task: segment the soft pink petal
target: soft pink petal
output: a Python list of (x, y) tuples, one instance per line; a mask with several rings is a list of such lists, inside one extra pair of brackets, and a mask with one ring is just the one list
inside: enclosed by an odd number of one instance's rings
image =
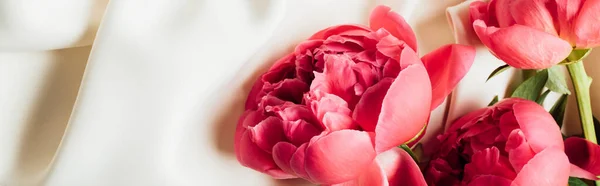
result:
[[(510, 11), (517, 24), (519, 24), (534, 28), (547, 33), (555, 35), (558, 35), (555, 27), (554, 26), (553, 17), (550, 11), (557, 11), (555, 10), (549, 10), (547, 6), (548, 0), (514, 0), (510, 2), (508, 11)], [(554, 6), (549, 8), (555, 8)]]
[(421, 64), (415, 64), (408, 67), (400, 72), (398, 76), (390, 86), (383, 100), (380, 113), (375, 131), (376, 135), (375, 144), (375, 148), (377, 152), (382, 152), (388, 150), (404, 143), (411, 139), (418, 134), (426, 123), (428, 119), (430, 111), (431, 93), (431, 85), (424, 66)]
[(290, 173), (288, 174), (294, 175), (295, 173), (291, 168), (290, 162), (293, 156), (297, 149), (296, 146), (286, 142), (278, 142), (273, 148), (272, 156), (274, 161), (279, 168), (285, 172)]
[(514, 180), (512, 185), (519, 186), (531, 186), (542, 185), (546, 186), (554, 185), (558, 186), (567, 185), (569, 176), (570, 165), (567, 157), (564, 152), (560, 149), (556, 148), (547, 148), (542, 151), (534, 156), (534, 158), (529, 161), (518, 174)]
[(316, 33), (309, 38), (309, 40), (318, 39), (325, 39), (333, 35), (364, 35), (370, 32), (370, 29), (360, 25), (339, 25), (337, 26), (333, 26), (320, 31)]
[(331, 186), (389, 186), (388, 181), (384, 171), (382, 169), (379, 164), (375, 161), (373, 161), (373, 163), (366, 169), (363, 172), (359, 177), (353, 180), (346, 182), (338, 184), (334, 184)]
[[(382, 54), (390, 58), (394, 59), (398, 58), (403, 48), (405, 48), (406, 44), (405, 42), (400, 40), (393, 35), (391, 34), (386, 34), (384, 37), (380, 38), (377, 44), (376, 45), (376, 49)], [(381, 29), (376, 32), (382, 32), (386, 33), (386, 31)]]
[(559, 34), (561, 38), (567, 41), (574, 46), (577, 39), (575, 35), (575, 21), (578, 14), (585, 0), (555, 0), (557, 5), (557, 17), (559, 25)]
[(389, 32), (397, 38), (407, 43), (409, 47), (413, 48), (416, 52), (417, 48), (416, 36), (413, 31), (406, 21), (398, 14), (392, 11), (389, 7), (380, 5), (376, 7), (371, 13), (370, 18), (370, 25), (371, 29), (376, 30), (381, 28), (385, 28)]
[(561, 133), (559, 128), (552, 116), (540, 105), (532, 101), (523, 101), (513, 105), (513, 110), (515, 117), (531, 148), (534, 152), (538, 153), (543, 150), (550, 147), (555, 147), (562, 150), (564, 146)]
[(283, 128), (285, 135), (289, 141), (291, 143), (298, 146), (309, 141), (311, 138), (320, 134), (322, 130), (319, 130), (317, 127), (318, 124), (313, 124), (309, 123), (304, 120), (298, 120), (294, 121), (289, 121), (284, 123)]
[(488, 7), (488, 2), (480, 1), (473, 1), (469, 6), (469, 15), (470, 21), (471, 23), (475, 21), (476, 20), (481, 20), (485, 22), (489, 22)]
[(312, 180), (309, 176), (306, 171), (305, 163), (306, 155), (305, 157), (306, 152), (306, 148), (308, 143), (305, 143), (298, 147), (292, 157), (290, 161), (290, 166), (292, 170), (296, 173), (296, 175), (302, 178), (307, 180), (312, 181)]
[(572, 177), (582, 178), (590, 180), (596, 180), (600, 179), (597, 175), (595, 175), (592, 173), (575, 165), (571, 164), (570, 168), (570, 172), (569, 176)]
[(385, 172), (387, 176), (387, 180), (391, 186), (402, 185), (421, 186), (425, 186), (427, 185), (423, 176), (417, 164), (407, 152), (399, 148), (394, 148), (389, 150), (378, 155), (376, 159), (379, 163)]
[(312, 112), (316, 115), (318, 120), (321, 121), (324, 119), (324, 115), (329, 112), (334, 112), (346, 115), (349, 115), (351, 112), (346, 101), (336, 95), (322, 92), (318, 90), (313, 92), (312, 92), (310, 104)]
[(285, 137), (283, 129), (283, 123), (280, 118), (274, 117), (269, 117), (261, 122), (257, 125), (253, 127), (249, 127), (250, 135), (253, 141), (262, 149), (267, 152), (271, 153), (273, 146), (277, 143), (281, 141), (285, 140)]
[(527, 142), (527, 140), (521, 130), (517, 129), (511, 132), (506, 143), (505, 150), (508, 154), (509, 161), (516, 172), (519, 172), (522, 168), (531, 159), (535, 156), (535, 152), (532, 150)]
[(237, 125), (236, 128), (234, 139), (234, 149), (236, 153), (239, 162), (240, 155), (239, 157), (239, 151), (241, 139), (243, 135), (247, 130), (248, 126), (254, 126), (259, 123), (264, 119), (264, 116), (259, 112), (252, 110), (247, 110), (247, 111), (243, 113), (239, 120)]
[(510, 5), (515, 0), (492, 0), (492, 2), (490, 2), (490, 9), (494, 9), (493, 10), (495, 14), (494, 18), (495, 18), (497, 22), (499, 27), (506, 27), (511, 26), (515, 23), (515, 19), (511, 13), (511, 9)]
[(375, 131), (375, 130), (381, 109), (381, 106), (388, 90), (394, 80), (391, 78), (384, 78), (379, 82), (366, 90), (354, 109), (353, 116), (354, 120), (361, 126), (363, 130), (368, 131)]
[(507, 179), (499, 176), (491, 175), (483, 175), (475, 177), (469, 184), (468, 182), (468, 186), (510, 186), (512, 181), (512, 180)]
[(260, 148), (254, 143), (253, 143), (248, 131), (246, 132), (241, 137), (237, 154), (239, 162), (245, 166), (264, 173), (268, 174), (277, 179), (295, 178), (295, 176), (284, 172), (276, 165), (270, 154)]
[(464, 170), (464, 175), (463, 180), (468, 182), (481, 175), (493, 175), (502, 177), (508, 179), (513, 179), (516, 175), (510, 164), (508, 160), (505, 156), (501, 155), (499, 149), (495, 147), (490, 147), (477, 152), (475, 152), (471, 158), (471, 162), (465, 165)]
[(310, 90), (312, 91), (319, 90), (325, 93), (333, 94), (338, 96), (346, 101), (351, 106), (353, 106), (355, 99), (354, 86), (357, 82), (356, 76), (351, 66), (354, 63), (349, 56), (345, 55), (327, 55), (325, 59), (325, 68), (323, 73), (315, 73), (315, 78), (311, 84)]
[(453, 44), (443, 46), (438, 49), (433, 51), (421, 58), (424, 65), (428, 72), (432, 87), (432, 110), (442, 103), (448, 94), (453, 91), (456, 86), (469, 70), (474, 61), (475, 55), (475, 48), (470, 46)]
[(349, 181), (359, 176), (367, 168), (371, 165), (376, 155), (369, 135), (367, 132), (352, 130), (335, 131), (316, 140), (312, 141), (306, 149), (305, 160), (306, 172), (315, 182), (325, 184), (335, 184)]
[(550, 67), (560, 62), (568, 56), (572, 49), (571, 45), (567, 42), (551, 34), (528, 27), (519, 24), (504, 28), (487, 27), (483, 21), (478, 20), (474, 22), (474, 28), (476, 33), (483, 43), (489, 48), (491, 52), (499, 58), (515, 68), (528, 69), (542, 69)]
[(346, 129), (356, 129), (358, 125), (356, 124), (352, 118), (348, 115), (335, 112), (329, 112), (325, 114), (322, 122), (329, 131), (334, 131)]
[(595, 144), (583, 138), (574, 137), (570, 137), (564, 141), (565, 147), (565, 152), (568, 157), (570, 162), (578, 167), (591, 173), (596, 176), (600, 176), (600, 145)]
[(592, 48), (600, 45), (600, 24), (598, 24), (600, 21), (600, 1), (596, 0), (587, 0), (583, 5), (576, 20), (575, 19), (574, 31), (577, 38), (576, 44), (577, 48)]

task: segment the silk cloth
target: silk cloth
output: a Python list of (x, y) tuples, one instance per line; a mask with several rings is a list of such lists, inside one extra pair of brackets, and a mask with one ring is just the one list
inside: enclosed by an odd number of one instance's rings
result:
[[(237, 119), (243, 110), (243, 103), (253, 81), (277, 59), (292, 50), (295, 45), (317, 31), (332, 25), (349, 23), (366, 24), (372, 7), (384, 3), (405, 17), (417, 34), (420, 56), (448, 43), (472, 44), (478, 47), (476, 60), (471, 70), (446, 102), (433, 112), (425, 142), (444, 129), (444, 124), (463, 114), (486, 105), (496, 95), (503, 96), (510, 79), (519, 79), (519, 73), (511, 70), (485, 83), (486, 75), (503, 63), (490, 54), (480, 43), (472, 39), (465, 9), (467, 4), (456, 6), (462, 0), (253, 0), (52, 0), (0, 0), (0, 186), (42, 185), (47, 186), (135, 186), (254, 185), (258, 186), (311, 185), (301, 180), (275, 180), (238, 164), (233, 151), (233, 137)], [(567, 133), (579, 133), (576, 106), (572, 95), (568, 103)], [(594, 78), (600, 79), (600, 52), (593, 52), (586, 62), (588, 73)], [(600, 114), (600, 84), (593, 84), (591, 93), (596, 116)]]

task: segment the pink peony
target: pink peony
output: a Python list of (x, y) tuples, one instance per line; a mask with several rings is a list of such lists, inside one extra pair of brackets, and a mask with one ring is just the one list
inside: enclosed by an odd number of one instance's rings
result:
[[(322, 30), (297, 46), (294, 52), (278, 60), (254, 85), (247, 99), (245, 111), (238, 123), (235, 136), (235, 150), (238, 161), (245, 166), (280, 179), (299, 177), (320, 184), (365, 184), (386, 185), (402, 176), (411, 175), (417, 176), (414, 183), (421, 186), (424, 182), (416, 164), (402, 152), (396, 151), (397, 147), (415, 137), (425, 126), (431, 109), (437, 107), (465, 74), (473, 62), (475, 50), (471, 47), (458, 45), (447, 45), (419, 59), (415, 51), (416, 47), (415, 35), (403, 18), (383, 5), (374, 9), (370, 18), (370, 27), (355, 25), (339, 25)], [(391, 154), (396, 159), (386, 165), (380, 165), (379, 154)], [(413, 173), (396, 176), (397, 168)]]
[[(567, 152), (574, 152), (575, 156), (567, 156), (561, 133), (558, 126), (550, 114), (542, 107), (534, 102), (518, 98), (511, 98), (502, 101), (493, 106), (474, 111), (456, 120), (444, 134), (437, 137), (441, 143), (437, 151), (433, 156), (425, 171), (425, 177), (429, 185), (471, 185), (475, 186), (482, 185), (508, 186), (515, 185), (537, 185), (560, 186), (567, 185), (569, 175), (593, 179), (595, 171), (592, 167), (599, 164), (595, 162), (599, 148), (576, 139), (569, 138), (565, 143), (568, 145)], [(580, 146), (589, 146), (589, 153), (582, 153), (584, 149), (575, 145), (570, 145), (576, 143)], [(569, 157), (581, 160), (570, 165)]]
[(594, 0), (492, 0), (488, 2), (476, 1), (471, 4), (470, 13), (474, 30), (484, 45), (488, 47), (493, 54), (513, 67), (525, 69), (542, 69), (550, 67), (564, 60), (571, 52), (573, 48), (580, 49), (592, 48), (600, 45), (600, 24), (598, 24), (600, 13), (600, 1)]

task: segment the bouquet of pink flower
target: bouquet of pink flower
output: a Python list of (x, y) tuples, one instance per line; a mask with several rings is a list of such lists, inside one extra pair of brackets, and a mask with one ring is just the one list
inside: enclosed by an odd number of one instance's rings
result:
[[(471, 29), (491, 53), (508, 64), (492, 72), (491, 77), (510, 67), (522, 69), (528, 74), (520, 85), (503, 100), (494, 100), (489, 107), (476, 110), (457, 119), (431, 143), (419, 144), (426, 130), (431, 111), (440, 105), (470, 69), (475, 59), (475, 47), (450, 43), (419, 58), (416, 35), (402, 17), (384, 6), (378, 6), (371, 13), (368, 26), (350, 24), (333, 26), (319, 31), (305, 41), (297, 44), (294, 51), (276, 61), (254, 84), (247, 98), (244, 113), (240, 118), (235, 133), (235, 150), (237, 159), (242, 165), (271, 176), (276, 179), (301, 178), (316, 184), (333, 185), (541, 185), (558, 186), (584, 184), (600, 178), (600, 148), (597, 144), (589, 97), (590, 80), (585, 73), (581, 61), (591, 48), (600, 44), (600, 26), (594, 22), (600, 14), (600, 0), (493, 0), (488, 2), (476, 1), (470, 4)], [(570, 92), (562, 74), (556, 72), (560, 65), (566, 65), (571, 75), (578, 103), (584, 137), (562, 135), (560, 125), (564, 114), (566, 97)], [(546, 111), (542, 105), (550, 92), (563, 94), (550, 111)]]

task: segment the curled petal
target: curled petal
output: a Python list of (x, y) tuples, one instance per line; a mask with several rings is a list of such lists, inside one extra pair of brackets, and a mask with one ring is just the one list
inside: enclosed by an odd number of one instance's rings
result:
[(537, 154), (526, 164), (513, 181), (513, 185), (517, 186), (538, 185), (567, 185), (569, 176), (570, 165), (567, 157), (564, 152), (560, 149), (556, 148), (547, 148)]
[(408, 67), (400, 72), (398, 76), (390, 86), (383, 100), (380, 113), (375, 131), (375, 148), (377, 152), (383, 152), (402, 144), (411, 139), (419, 133), (428, 120), (430, 111), (431, 93), (431, 87), (429, 79), (427, 75), (426, 70), (422, 64), (415, 64)]
[(306, 155), (306, 148), (308, 143), (305, 143), (298, 147), (292, 157), (290, 161), (290, 166), (291, 168), (296, 174), (298, 176), (309, 181), (314, 182), (309, 176), (306, 171), (305, 163)]
[(584, 170), (589, 172), (594, 175), (594, 178), (586, 178), (589, 179), (599, 179), (595, 176), (600, 176), (600, 145), (595, 144), (585, 139), (576, 137), (571, 137), (566, 139), (564, 143), (565, 145), (565, 151), (571, 163)]
[(538, 29), (538, 30), (543, 31), (550, 34), (557, 35), (557, 31), (554, 26), (553, 17), (550, 11), (546, 6), (548, 2), (547, 0), (513, 0), (509, 5), (509, 9), (508, 9), (515, 20), (517, 24), (519, 24)]
[(254, 127), (249, 127), (249, 131), (253, 141), (255, 143), (262, 149), (267, 152), (271, 153), (273, 146), (277, 143), (284, 140), (285, 138), (283, 130), (283, 124), (280, 118), (273, 117), (269, 117), (258, 124)]
[(516, 68), (527, 69), (541, 69), (548, 68), (560, 62), (568, 56), (572, 49), (571, 45), (567, 42), (551, 34), (528, 27), (520, 25), (514, 25), (509, 27), (503, 28), (488, 27), (482, 20), (476, 20), (473, 25), (476, 33), (480, 39), (490, 50), (493, 54), (510, 65)]
[(530, 147), (526, 140), (527, 140), (521, 130), (517, 129), (511, 132), (506, 143), (506, 152), (508, 152), (508, 157), (511, 164), (515, 171), (519, 172), (522, 168), (531, 159), (535, 156), (535, 153)]
[(515, 20), (513, 16), (510, 11), (510, 4), (514, 1), (512, 0), (495, 0), (491, 2), (490, 3), (489, 7), (490, 11), (494, 13), (494, 17), (496, 20), (499, 27), (506, 27), (511, 26), (515, 24)]
[(323, 73), (319, 73), (315, 72), (315, 78), (311, 84), (310, 90), (313, 91), (318, 90), (327, 93), (336, 95), (345, 100), (352, 107), (355, 103), (353, 102), (355, 97), (354, 91), (354, 86), (357, 82), (356, 76), (351, 66), (354, 63), (349, 56), (345, 55), (327, 55), (325, 59), (325, 68)]
[(361, 126), (363, 130), (368, 131), (374, 131), (377, 125), (377, 123), (381, 109), (381, 106), (388, 90), (394, 80), (391, 78), (384, 78), (376, 84), (368, 88), (364, 93), (362, 97), (357, 104), (354, 110), (353, 115), (354, 120)]
[(417, 164), (407, 152), (399, 148), (394, 148), (389, 150), (378, 155), (376, 159), (382, 167), (385, 172), (387, 176), (387, 180), (391, 186), (400, 185), (423, 186), (427, 185), (423, 176)]
[(408, 46), (412, 48), (416, 51), (417, 47), (416, 37), (413, 31), (406, 21), (398, 14), (392, 11), (389, 7), (385, 6), (378, 6), (371, 12), (370, 19), (370, 25), (371, 29), (376, 30), (383, 28), (385, 29), (393, 35), (400, 40), (404, 41)]
[(577, 38), (576, 44), (577, 48), (590, 48), (595, 47), (600, 45), (600, 26), (598, 23), (600, 20), (600, 1), (594, 0), (587, 0), (583, 5), (575, 22), (574, 31)]
[(559, 25), (559, 32), (560, 37), (566, 40), (573, 45), (575, 45), (577, 39), (575, 35), (575, 21), (578, 14), (585, 0), (556, 0), (557, 8), (557, 17)]
[(277, 179), (281, 179), (294, 178), (295, 176), (284, 172), (276, 165), (271, 155), (257, 146), (252, 140), (250, 135), (246, 131), (240, 139), (240, 145), (237, 152), (238, 160), (241, 164), (245, 166), (264, 173), (269, 175)]
[(359, 177), (353, 180), (347, 182), (331, 185), (334, 186), (387, 186), (389, 185), (385, 173), (380, 166), (376, 161), (372, 161), (374, 162), (365, 170), (363, 172)]
[(492, 147), (476, 152), (471, 158), (471, 162), (465, 165), (464, 172), (464, 176), (463, 181), (470, 181), (478, 176), (483, 175), (494, 175), (509, 179), (513, 179), (516, 175), (506, 157), (502, 156), (499, 151), (496, 147)]
[(357, 125), (354, 122), (350, 116), (344, 114), (333, 112), (330, 112), (326, 113), (323, 119), (323, 123), (328, 130), (330, 131), (334, 131), (346, 129), (355, 129)]
[(287, 173), (294, 174), (294, 172), (291, 168), (290, 162), (293, 156), (297, 149), (296, 146), (286, 142), (278, 142), (273, 148), (273, 159), (277, 166)]
[(532, 101), (523, 101), (513, 105), (513, 112), (518, 123), (532, 150), (537, 153), (549, 147), (555, 147), (562, 150), (564, 147), (560, 130), (554, 119), (543, 107)]
[(371, 165), (376, 155), (372, 144), (370, 135), (366, 132), (353, 130), (340, 130), (328, 134), (316, 140), (312, 140), (306, 149), (305, 160), (305, 167), (308, 174), (315, 182), (325, 184), (333, 184), (347, 182), (359, 176), (366, 169)]
[(475, 55), (475, 48), (464, 45), (458, 45), (445, 45), (421, 58), (424, 65), (428, 72), (432, 87), (432, 110), (442, 103), (446, 97), (456, 86), (461, 79), (466, 75), (474, 61)]

